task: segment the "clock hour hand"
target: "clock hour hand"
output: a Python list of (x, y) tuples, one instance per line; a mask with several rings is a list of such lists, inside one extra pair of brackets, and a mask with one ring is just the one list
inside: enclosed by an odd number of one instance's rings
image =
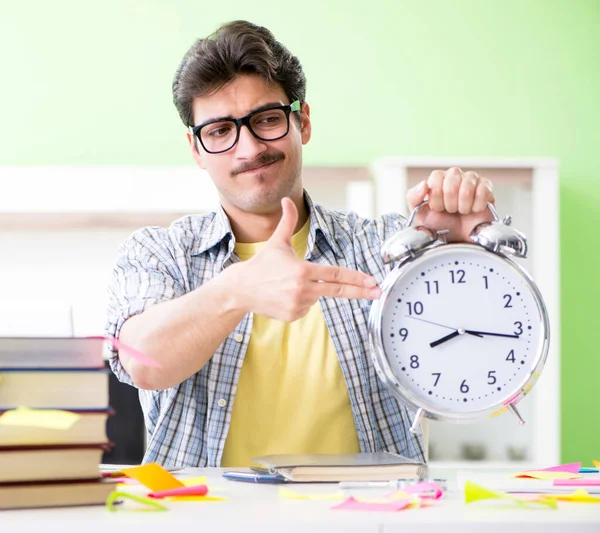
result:
[(483, 337), (479, 332), (475, 332), (462, 329), (458, 329), (453, 332), (437, 340), (430, 343), (430, 345), (432, 348), (450, 340), (458, 336), (463, 335), (466, 333), (474, 336)]
[(444, 343), (462, 334), (458, 331), (460, 330), (455, 330), (455, 331), (437, 340), (430, 343), (430, 345), (432, 348)]
[(466, 330), (466, 333), (481, 336), (485, 335), (490, 336), (504, 337), (511, 338), (520, 338), (520, 336), (515, 334), (507, 334), (491, 332), (479, 331), (470, 330)]

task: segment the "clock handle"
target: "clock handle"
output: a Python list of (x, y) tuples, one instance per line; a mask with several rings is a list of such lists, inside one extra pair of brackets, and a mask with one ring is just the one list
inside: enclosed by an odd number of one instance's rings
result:
[[(424, 200), (421, 204), (415, 206), (410, 214), (407, 222), (406, 227), (410, 227), (414, 221), (416, 215), (421, 208), (428, 204), (428, 200)], [(500, 219), (492, 203), (488, 202), (487, 206), (493, 217), (495, 222), (499, 222)], [(510, 224), (510, 217), (506, 218), (504, 223), (508, 225)]]
[(415, 433), (416, 433), (420, 425), (420, 424), (425, 412), (424, 409), (420, 408), (416, 411), (415, 417), (410, 428), (410, 432), (414, 434)]

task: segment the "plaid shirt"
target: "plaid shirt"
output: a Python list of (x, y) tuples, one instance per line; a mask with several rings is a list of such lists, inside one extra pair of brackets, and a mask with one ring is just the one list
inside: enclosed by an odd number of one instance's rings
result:
[[(117, 338), (125, 320), (157, 303), (178, 297), (198, 287), (238, 260), (234, 250), (235, 241), (228, 218), (223, 209), (213, 213), (187, 216), (176, 221), (168, 228), (150, 227), (139, 229), (120, 248), (109, 290), (107, 333)], [(143, 462), (154, 462), (171, 467), (191, 466), (196, 467), (219, 466), (228, 431), (236, 388), (252, 329), (252, 314), (247, 314), (235, 328), (201, 370), (178, 385), (159, 391), (139, 390), (148, 433), (147, 450)], [(347, 386), (361, 452), (387, 450), (420, 460), (425, 459), (421, 438), (409, 433), (410, 415), (379, 381), (369, 355), (368, 324), (370, 301), (322, 297), (320, 301), (326, 323), (333, 341)], [(306, 193), (310, 219), (310, 231), (305, 259), (319, 264), (338, 265), (372, 274), (381, 283), (391, 267), (383, 264), (379, 252), (383, 241), (400, 228), (405, 220), (399, 215), (387, 215), (374, 220), (364, 219), (351, 212), (332, 211), (312, 202)], [(114, 351), (108, 356), (112, 370), (122, 382), (134, 384)]]

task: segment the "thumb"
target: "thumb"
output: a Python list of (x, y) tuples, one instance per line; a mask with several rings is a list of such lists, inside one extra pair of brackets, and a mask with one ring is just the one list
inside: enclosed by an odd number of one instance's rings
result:
[(407, 194), (407, 199), (409, 211), (412, 211), (415, 207), (423, 202), (426, 196), (428, 189), (425, 181), (421, 181), (420, 183), (410, 189)]
[(282, 208), (282, 215), (278, 224), (269, 241), (278, 244), (285, 244), (290, 246), (292, 245), (291, 241), (298, 219), (298, 213), (295, 205), (290, 198), (284, 197), (281, 202)]

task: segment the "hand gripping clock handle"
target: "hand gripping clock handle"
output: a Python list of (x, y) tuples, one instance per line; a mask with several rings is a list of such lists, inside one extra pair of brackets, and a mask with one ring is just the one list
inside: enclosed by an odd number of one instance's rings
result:
[[(424, 200), (421, 204), (415, 206), (410, 214), (407, 222), (406, 227), (410, 227), (413, 223), (416, 215), (422, 207), (428, 204), (428, 200)], [(500, 220), (496, 211), (493, 205), (489, 201), (487, 206), (496, 222)], [(447, 229), (443, 231), (447, 233)]]

